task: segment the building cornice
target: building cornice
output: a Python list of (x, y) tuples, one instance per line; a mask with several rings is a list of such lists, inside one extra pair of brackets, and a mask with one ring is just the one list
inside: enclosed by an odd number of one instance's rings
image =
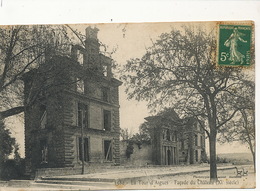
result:
[[(103, 135), (107, 135), (114, 136), (120, 134), (119, 132), (113, 131), (108, 131), (99, 129), (89, 128), (84, 128), (84, 134), (87, 133), (98, 133)], [(77, 126), (65, 125), (64, 127), (68, 130), (72, 130), (72, 129), (76, 131), (81, 132), (81, 127)]]
[(107, 102), (104, 101), (99, 99), (88, 96), (84, 94), (79, 93), (71, 90), (67, 90), (67, 89), (63, 91), (71, 95), (76, 96), (76, 97), (84, 100), (93, 102), (103, 105), (105, 105), (116, 108), (120, 108), (120, 105), (119, 104), (115, 104)]

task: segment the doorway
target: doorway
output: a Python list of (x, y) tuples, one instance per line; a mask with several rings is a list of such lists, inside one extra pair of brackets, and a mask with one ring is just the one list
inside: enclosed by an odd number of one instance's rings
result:
[[(87, 162), (89, 161), (89, 142), (88, 138), (84, 138), (83, 140), (84, 140), (83, 144), (84, 142), (83, 147), (83, 152), (82, 150), (82, 138), (80, 137), (78, 138), (78, 142), (79, 146), (78, 144), (79, 152), (78, 150), (79, 156), (79, 160), (82, 161), (82, 157), (86, 163)], [(85, 156), (82, 156), (83, 155)]]
[(167, 165), (171, 165), (172, 164), (171, 155), (171, 150), (169, 148), (167, 151)]
[(112, 161), (112, 144), (111, 140), (104, 140), (104, 156), (106, 161)]

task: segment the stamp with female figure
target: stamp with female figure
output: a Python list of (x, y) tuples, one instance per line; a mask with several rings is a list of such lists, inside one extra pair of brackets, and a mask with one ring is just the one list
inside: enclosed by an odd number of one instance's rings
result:
[(251, 46), (252, 30), (252, 26), (248, 25), (232, 25), (222, 24), (224, 25), (219, 25), (219, 33), (218, 60), (218, 65), (235, 66), (249, 66), (251, 62)]

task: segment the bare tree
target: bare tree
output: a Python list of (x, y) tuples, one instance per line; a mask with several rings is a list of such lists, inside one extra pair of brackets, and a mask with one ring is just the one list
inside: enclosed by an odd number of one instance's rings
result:
[(26, 25), (21, 25), (17, 26), (0, 27), (0, 97), (1, 99), (0, 104), (2, 109), (0, 110), (1, 119), (24, 112), (23, 97), (23, 84), (21, 79), (25, 73), (35, 68), (38, 68), (45, 60), (46, 56), (50, 56), (57, 53), (67, 54), (71, 43), (65, 28), (64, 26), (38, 25), (24, 26)]
[(216, 68), (216, 42), (215, 35), (201, 28), (194, 26), (184, 27), (180, 30), (175, 29), (168, 33), (162, 34), (158, 40), (148, 49), (142, 58), (131, 59), (124, 67), (122, 71), (122, 79), (125, 83), (127, 87), (126, 91), (130, 99), (145, 100), (149, 102), (148, 106), (153, 112), (164, 107), (172, 107), (181, 115), (189, 114), (195, 117), (200, 121), (205, 121), (204, 130), (209, 138), (210, 152), (210, 178), (212, 182), (217, 181), (216, 150), (216, 137), (218, 132), (225, 124), (231, 120), (240, 109), (239, 98), (235, 92), (244, 90), (244, 83), (240, 80), (245, 78), (245, 75), (240, 68), (232, 68), (226, 67)]
[[(1, 119), (24, 112), (24, 104), (31, 104), (35, 99), (30, 99), (30, 102), (24, 102), (23, 93), (23, 88), (24, 90), (22, 79), (25, 73), (34, 69), (37, 69), (46, 62), (46, 59), (48, 59), (55, 55), (71, 56), (71, 45), (76, 45), (85, 48), (86, 35), (81, 33), (82, 32), (69, 25), (21, 25), (17, 26), (0, 27), (0, 96), (1, 100), (0, 103), (1, 107), (0, 114)], [(99, 43), (101, 47), (104, 47), (102, 53), (110, 57), (117, 50), (113, 49), (111, 52), (107, 51), (108, 47), (100, 42)], [(45, 72), (45, 76), (49, 76), (46, 78), (55, 77), (48, 74), (53, 68), (48, 68), (43, 71), (38, 71), (42, 77)], [(43, 88), (50, 88), (42, 85), (37, 92), (40, 93)], [(68, 68), (61, 68), (61, 70), (71, 70)], [(33, 94), (35, 98), (37, 98), (37, 94)], [(113, 63), (113, 67), (117, 64)], [(77, 83), (75, 81), (71, 83)]]
[(240, 136), (238, 137), (240, 142), (248, 144), (249, 147), (253, 158), (254, 168), (254, 172), (256, 172), (255, 159), (255, 119), (254, 110), (247, 110), (241, 109), (240, 111), (242, 115), (243, 120), (242, 125), (242, 130), (240, 127), (238, 131)]
[(236, 116), (237, 120), (235, 121), (231, 121), (226, 124), (224, 128), (220, 129), (219, 133), (220, 132), (222, 136), (221, 135), (220, 140), (222, 143), (229, 142), (238, 141), (244, 144), (247, 144), (249, 148), (252, 155), (254, 166), (254, 171), (255, 169), (255, 117), (254, 94), (255, 88), (254, 83), (250, 81), (244, 80), (245, 86), (248, 88), (244, 90), (246, 91), (239, 91), (240, 99), (240, 109)]

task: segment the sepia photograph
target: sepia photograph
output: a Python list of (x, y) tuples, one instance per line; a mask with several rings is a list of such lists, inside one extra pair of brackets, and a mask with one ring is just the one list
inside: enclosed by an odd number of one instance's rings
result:
[(255, 35), (256, 23), (252, 20), (244, 20), (222, 21), (203, 21), (119, 23), (59, 24), (26, 24), (0, 25), (0, 190), (129, 190), (200, 189), (256, 189), (256, 169), (255, 68)]

